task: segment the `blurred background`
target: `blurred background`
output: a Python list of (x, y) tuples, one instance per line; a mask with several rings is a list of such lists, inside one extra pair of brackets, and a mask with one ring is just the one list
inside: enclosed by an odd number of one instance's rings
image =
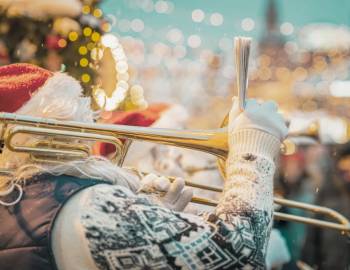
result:
[[(248, 96), (264, 100), (272, 99), (279, 103), (281, 111), (289, 122), (291, 131), (299, 134), (312, 133), (316, 141), (299, 139), (289, 156), (282, 155), (275, 181), (275, 193), (286, 198), (330, 207), (350, 218), (350, 148), (349, 144), (350, 88), (350, 0), (293, 0), (222, 0), (218, 1), (204, 0), (179, 1), (161, 0), (0, 0), (0, 65), (18, 62), (34, 63), (54, 71), (66, 71), (82, 83), (86, 95), (93, 97), (95, 110), (103, 111), (102, 121), (110, 123), (119, 112), (144, 110), (149, 104), (153, 111), (147, 117), (158, 117), (159, 108), (154, 104), (161, 103), (178, 107), (167, 120), (163, 120), (162, 127), (185, 128), (214, 128), (219, 126), (221, 121), (230, 109), (232, 96), (236, 94), (236, 78), (233, 54), (233, 38), (238, 35), (253, 37), (249, 69), (249, 85)], [(344, 269), (349, 265), (349, 247), (344, 236), (335, 231), (323, 230), (294, 223), (276, 222), (275, 227), (282, 235), (291, 256), (290, 262), (284, 265), (282, 269)], [(207, 156), (198, 157), (188, 152), (155, 146), (148, 148), (140, 155), (140, 148), (134, 148), (134, 166), (160, 173), (183, 176), (201, 182), (204, 178), (207, 184), (223, 184), (216, 169), (215, 158)], [(312, 214), (293, 209), (283, 208), (279, 211), (308, 216)], [(282, 267), (280, 262), (275, 268)], [(303, 261), (313, 268), (308, 268)]]
[[(119, 36), (125, 46), (130, 63), (137, 72), (136, 78), (144, 87), (147, 100), (173, 102), (182, 104), (205, 119), (195, 119), (192, 125), (205, 126), (215, 126), (219, 115), (224, 115), (228, 110), (231, 98), (235, 91), (235, 72), (232, 47), (234, 37), (238, 35), (250, 36), (254, 38), (250, 69), (249, 96), (277, 100), (283, 111), (296, 117), (312, 119), (321, 116), (328, 126), (331, 121), (340, 133), (345, 131), (341, 124), (334, 124), (332, 117), (336, 115), (348, 116), (347, 103), (349, 83), (348, 53), (350, 44), (350, 32), (347, 26), (350, 22), (350, 2), (341, 0), (334, 2), (325, 0), (319, 1), (260, 1), (256, 0), (232, 2), (228, 0), (219, 2), (203, 1), (120, 1), (106, 0), (101, 6), (111, 22), (112, 32)], [(341, 134), (326, 134), (339, 141), (343, 139)], [(211, 108), (211, 114), (207, 113), (207, 108)]]

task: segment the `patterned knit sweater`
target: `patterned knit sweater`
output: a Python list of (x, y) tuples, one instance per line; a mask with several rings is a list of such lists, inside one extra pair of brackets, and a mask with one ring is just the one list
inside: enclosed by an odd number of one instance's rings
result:
[(124, 187), (101, 184), (87, 189), (70, 199), (56, 220), (53, 233), (53, 250), (59, 270), (94, 269), (216, 269), (265, 269), (265, 255), (272, 223), (272, 210), (273, 190), (272, 181), (275, 168), (273, 160), (279, 150), (279, 143), (276, 138), (263, 132), (251, 131), (243, 131), (231, 138), (230, 154), (227, 163), (227, 178), (222, 196), (218, 205), (212, 213), (199, 216), (170, 210), (154, 204), (152, 200), (145, 196), (136, 195)]

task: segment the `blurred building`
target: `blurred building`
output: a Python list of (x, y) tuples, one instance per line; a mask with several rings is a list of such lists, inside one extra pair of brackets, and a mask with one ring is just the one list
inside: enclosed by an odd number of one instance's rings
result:
[(258, 45), (258, 54), (256, 68), (252, 73), (250, 79), (249, 96), (258, 97), (264, 99), (272, 99), (277, 100), (282, 107), (288, 109), (291, 101), (290, 98), (293, 98), (291, 91), (293, 81), (293, 71), (297, 68), (297, 64), (290, 60), (290, 56), (286, 48), (286, 41), (280, 30), (278, 10), (276, 5), (276, 1), (270, 0), (267, 5), (265, 18), (264, 33)]
[(283, 109), (288, 111), (297, 109), (306, 112), (311, 112), (319, 110), (325, 110), (331, 114), (350, 117), (349, 103), (350, 91), (350, 31), (348, 27), (325, 24), (317, 24), (307, 25), (299, 31), (297, 40), (286, 40), (281, 33), (280, 28), (278, 9), (274, 0), (270, 0), (267, 5), (265, 21), (265, 32), (259, 43), (258, 49), (257, 68), (251, 73), (249, 95), (266, 99), (276, 99)]

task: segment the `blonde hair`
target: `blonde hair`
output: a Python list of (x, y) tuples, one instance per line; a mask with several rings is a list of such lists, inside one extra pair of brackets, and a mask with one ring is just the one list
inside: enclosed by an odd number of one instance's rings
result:
[[(0, 176), (0, 190), (15, 184), (23, 184), (28, 179), (36, 174), (47, 173), (54, 175), (59, 175), (66, 174), (81, 178), (90, 178), (104, 180), (114, 184), (125, 186), (136, 192), (139, 186), (137, 179), (133, 177), (122, 168), (117, 166), (108, 160), (102, 157), (92, 156), (85, 160), (72, 161), (60, 164), (52, 164), (36, 163), (31, 160), (29, 154), (12, 152), (5, 148), (2, 154), (0, 154), (0, 167), (8, 169), (12, 172), (10, 176)], [(41, 117), (52, 118), (62, 120), (67, 120), (87, 122), (93, 122), (98, 115), (98, 113), (92, 111), (90, 98), (84, 97), (81, 94), (82, 90), (80, 85), (77, 81), (65, 74), (61, 73), (57, 73), (24, 105), (15, 113)], [(39, 139), (29, 135), (17, 135), (14, 139), (16, 143), (31, 143)]]

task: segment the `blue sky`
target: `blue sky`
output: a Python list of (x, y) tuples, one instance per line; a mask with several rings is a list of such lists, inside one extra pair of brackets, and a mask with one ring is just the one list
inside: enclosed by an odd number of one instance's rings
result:
[[(170, 29), (176, 28), (182, 32), (185, 46), (189, 36), (194, 35), (200, 36), (201, 40), (201, 47), (206, 47), (214, 49), (218, 46), (218, 42), (221, 38), (226, 37), (231, 38), (237, 35), (248, 35), (256, 38), (260, 37), (264, 30), (264, 19), (268, 0), (178, 0), (166, 1), (171, 3), (171, 12), (168, 14), (157, 13), (154, 7), (159, 0), (104, 0), (101, 6), (105, 14), (117, 19), (112, 31), (124, 36), (129, 35), (139, 38), (145, 42), (168, 42), (166, 35)], [(286, 38), (293, 39), (300, 28), (307, 24), (324, 22), (342, 25), (350, 25), (350, 0), (275, 0), (278, 11), (280, 24), (287, 22), (293, 26), (294, 30), (292, 34), (286, 36)], [(136, 19), (142, 20), (144, 28), (151, 31), (146, 31), (136, 32), (132, 30), (122, 32), (117, 24), (122, 20), (131, 22)], [(192, 19), (192, 11), (196, 9), (201, 9), (205, 14), (205, 19), (200, 23), (195, 23)], [(214, 26), (209, 23), (209, 19), (212, 13), (220, 13), (223, 17), (223, 23), (218, 26)], [(253, 20), (255, 25), (251, 31), (247, 32), (242, 29), (241, 23), (244, 18), (249, 18)], [(153, 2), (153, 11), (143, 9), (141, 4)]]

